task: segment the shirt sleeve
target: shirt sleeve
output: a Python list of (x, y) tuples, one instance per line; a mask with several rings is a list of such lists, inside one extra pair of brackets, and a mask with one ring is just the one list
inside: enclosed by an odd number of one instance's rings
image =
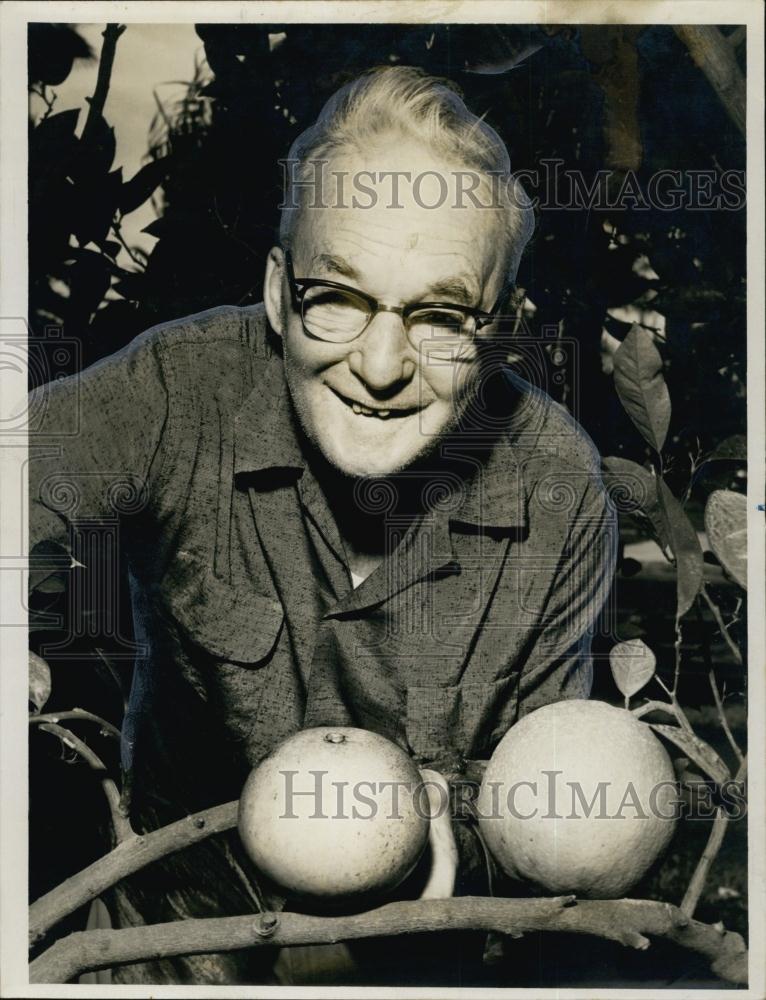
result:
[(83, 563), (83, 553), (73, 551), (76, 525), (109, 525), (141, 512), (149, 504), (152, 484), (160, 473), (167, 444), (168, 393), (151, 330), (120, 351), (72, 377), (44, 385), (29, 395), (29, 527), (30, 589), (34, 590), (50, 575)]
[(597, 472), (592, 472), (577, 508), (571, 516), (566, 540), (548, 597), (537, 638), (523, 665), (519, 685), (519, 718), (547, 704), (566, 699), (589, 697), (592, 685), (591, 643), (600, 616), (611, 590), (616, 562), (618, 541), (616, 513)]

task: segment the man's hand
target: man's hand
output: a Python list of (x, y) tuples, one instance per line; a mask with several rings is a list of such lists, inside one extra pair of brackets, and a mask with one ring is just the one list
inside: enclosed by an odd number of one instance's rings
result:
[(425, 899), (451, 898), (454, 891), (458, 861), (458, 853), (451, 823), (449, 786), (446, 780), (439, 772), (428, 769), (420, 769), (428, 797), (430, 820), (429, 841), (431, 852), (431, 871), (420, 898)]

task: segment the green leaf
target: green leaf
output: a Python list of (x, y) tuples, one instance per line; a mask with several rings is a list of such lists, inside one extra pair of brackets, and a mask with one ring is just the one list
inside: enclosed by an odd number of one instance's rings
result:
[(614, 356), (614, 379), (616, 391), (629, 417), (648, 443), (659, 453), (663, 448), (668, 429), (671, 412), (670, 396), (662, 373), (662, 359), (654, 344), (651, 334), (635, 325), (628, 334)]
[(144, 166), (128, 181), (123, 184), (119, 202), (119, 208), (123, 215), (130, 213), (142, 205), (165, 179), (169, 171), (171, 156), (152, 161)]
[(50, 669), (46, 661), (34, 653), (30, 651), (28, 663), (29, 703), (33, 705), (36, 712), (40, 712), (50, 697), (52, 686), (51, 674)]
[(689, 610), (703, 582), (704, 563), (703, 555), (696, 532), (682, 506), (663, 481), (639, 464), (622, 459), (610, 457), (603, 460), (605, 472), (604, 479), (612, 499), (619, 510), (640, 510), (650, 521), (661, 546), (670, 548), (676, 561), (677, 581), (677, 614), (679, 618)]
[(676, 561), (677, 585), (677, 618), (682, 617), (691, 607), (703, 583), (704, 563), (702, 550), (695, 530), (683, 508), (662, 479), (657, 479), (670, 545)]
[(747, 437), (744, 435), (733, 435), (721, 442), (704, 462), (723, 460), (734, 461), (747, 461)]
[(618, 643), (610, 650), (609, 659), (613, 677), (618, 688), (626, 700), (643, 688), (654, 675), (656, 667), (656, 657), (650, 648), (640, 638)]
[(641, 513), (649, 519), (655, 535), (661, 547), (668, 548), (670, 544), (664, 515), (658, 499), (655, 477), (649, 470), (633, 461), (610, 456), (603, 460), (604, 474), (604, 481), (611, 498), (618, 511), (634, 514)]
[(712, 550), (726, 571), (743, 589), (747, 589), (747, 499), (744, 495), (728, 490), (716, 490), (710, 495), (705, 508), (704, 521), (708, 540)]
[(654, 723), (648, 723), (653, 730), (666, 738), (676, 746), (707, 775), (719, 785), (731, 779), (730, 771), (722, 760), (708, 744), (692, 733), (677, 726)]

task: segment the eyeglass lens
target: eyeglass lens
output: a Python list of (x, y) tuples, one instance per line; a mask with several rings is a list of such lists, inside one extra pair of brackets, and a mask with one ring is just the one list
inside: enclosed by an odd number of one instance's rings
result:
[[(303, 299), (303, 322), (308, 332), (321, 339), (340, 343), (350, 341), (361, 334), (372, 318), (372, 311), (368, 302), (350, 291), (319, 286), (308, 288)], [(473, 332), (473, 319), (459, 310), (428, 307), (408, 314), (405, 323), (409, 339), (415, 347), (426, 340), (438, 340), (470, 337)]]

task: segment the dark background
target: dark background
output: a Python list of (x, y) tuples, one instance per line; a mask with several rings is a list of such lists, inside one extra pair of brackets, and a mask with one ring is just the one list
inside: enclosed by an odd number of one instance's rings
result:
[[(542, 161), (561, 160), (560, 172), (580, 171), (586, 184), (606, 169), (613, 197), (632, 170), (643, 192), (657, 170), (681, 170), (687, 188), (691, 170), (714, 170), (714, 193), (726, 171), (745, 171), (745, 138), (672, 26), (333, 25), (196, 25), (207, 63), (194, 69), (182, 98), (146, 124), (146, 164), (130, 179), (114, 168), (115, 137), (96, 92), (83, 135), (76, 136), (77, 113), (55, 110), (29, 122), (29, 310), (32, 384), (73, 371), (117, 350), (150, 325), (225, 303), (260, 302), (264, 259), (275, 238), (283, 180), (278, 161), (339, 86), (372, 65), (415, 64), (458, 83), (469, 107), (492, 125), (509, 147), (513, 170), (539, 169)], [(648, 322), (663, 356), (674, 411), (666, 449), (667, 478), (678, 496), (688, 490), (687, 510), (700, 528), (705, 498), (713, 487), (746, 488), (742, 462), (718, 463), (696, 473), (689, 456), (704, 457), (724, 440), (746, 431), (745, 208), (707, 207), (666, 210), (627, 203), (606, 209), (546, 206), (538, 210), (537, 231), (522, 261), (517, 284), (527, 292), (522, 372), (571, 408), (603, 454), (645, 460), (645, 445), (619, 404), (612, 382), (611, 356), (634, 318), (660, 313), (665, 327)], [(104, 851), (94, 778), (83, 766), (63, 766), (56, 741), (37, 735), (32, 742), (31, 895), (36, 896)], [(618, 585), (619, 638), (646, 636), (665, 671), (672, 661), (673, 579), (634, 559), (623, 565)], [(128, 662), (82, 645), (82, 658), (55, 664), (51, 708), (84, 707), (120, 721)], [(746, 931), (745, 828), (733, 823), (697, 916)], [(71, 25), (29, 26), (29, 86), (49, 101), (79, 58), (97, 58)], [(726, 757), (704, 685), (704, 643), (710, 641), (710, 622), (699, 621), (687, 631), (685, 686), (681, 693), (703, 735)], [(677, 838), (663, 866), (637, 893), (678, 902), (702, 848), (709, 827), (700, 822)], [(120, 220), (153, 197), (159, 216), (148, 230), (158, 239), (150, 253), (121, 247)], [(731, 725), (745, 737), (744, 680), (720, 643), (712, 645), (723, 674)], [(620, 701), (604, 662), (597, 666), (595, 697)], [(80, 344), (68, 362), (54, 358), (58, 333)], [(726, 599), (731, 589), (715, 566), (712, 583)], [(635, 528), (625, 521), (623, 543), (641, 542)], [(744, 73), (745, 43), (730, 48)]]

